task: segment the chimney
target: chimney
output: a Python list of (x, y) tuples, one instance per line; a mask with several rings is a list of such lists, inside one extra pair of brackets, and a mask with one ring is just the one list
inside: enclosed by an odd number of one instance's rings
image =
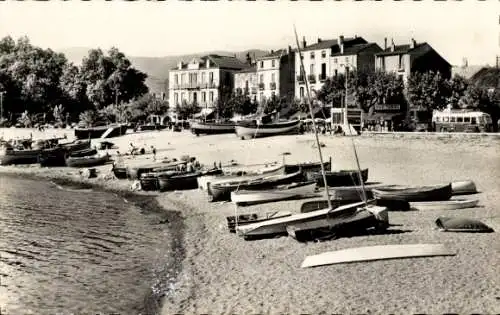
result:
[(274, 54), (274, 50), (271, 50), (271, 54)]
[(304, 49), (305, 47), (306, 49), (306, 43), (307, 45), (306, 40), (304, 35), (302, 43)]
[(394, 41), (395, 40), (391, 39), (391, 51), (394, 52), (395, 50), (395, 46)]
[(178, 69), (182, 69), (183, 63), (182, 61), (179, 61), (178, 65)]
[(384, 40), (384, 50), (388, 49), (387, 48), (387, 37), (385, 37)]
[(250, 54), (248, 51), (246, 55), (246, 60), (247, 64), (251, 65), (252, 64), (252, 60), (250, 56)]
[(416, 41), (412, 38), (411, 37), (410, 48), (410, 49), (414, 49), (416, 45)]
[(322, 42), (321, 38), (318, 38), (317, 42), (320, 43)]
[(341, 34), (338, 38), (338, 45), (340, 50), (340, 54), (343, 54), (344, 52), (344, 36), (342, 35)]
[(210, 60), (208, 57), (206, 60), (206, 67), (209, 68), (210, 68)]
[(288, 54), (291, 55), (292, 53), (292, 49), (290, 45), (288, 47)]

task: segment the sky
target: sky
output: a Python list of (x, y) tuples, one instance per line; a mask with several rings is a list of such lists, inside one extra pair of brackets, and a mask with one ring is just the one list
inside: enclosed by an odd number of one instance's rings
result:
[(300, 40), (304, 35), (308, 43), (316, 42), (318, 38), (331, 39), (343, 35), (347, 37), (356, 35), (383, 46), (385, 36), (390, 44), (392, 37), (396, 44), (408, 43), (412, 37), (418, 42), (426, 41), (453, 65), (461, 65), (466, 57), (469, 64), (494, 64), (496, 56), (500, 54), (500, 1), (478, 1), (474, 0), (437, 2), (428, 0), (420, 2), (368, 1), (356, 2), (344, 0), (340, 2), (328, 0), (320, 2), (278, 0), (274, 2), (254, 1), (185, 2), (169, 0), (164, 2), (138, 1), (134, 2), (93, 0), (89, 2), (75, 1), (51, 1), (47, 2), (23, 1), (0, 1), (0, 38), (9, 35), (15, 39), (26, 34), (35, 45), (56, 50), (77, 47), (110, 49), (114, 45), (127, 55), (156, 57), (217, 50), (238, 51), (249, 49), (277, 49), (295, 45), (293, 27), (295, 23)]

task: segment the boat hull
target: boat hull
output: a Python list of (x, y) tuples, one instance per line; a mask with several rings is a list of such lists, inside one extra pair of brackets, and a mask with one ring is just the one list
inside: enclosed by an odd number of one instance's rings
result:
[(373, 197), (377, 199), (391, 199), (404, 200), (409, 202), (430, 201), (443, 201), (448, 200), (452, 197), (452, 192), (451, 183), (446, 185), (432, 186), (410, 187), (402, 187), (394, 186), (382, 188), (372, 189)]
[[(75, 128), (75, 137), (78, 139), (92, 139), (101, 138), (104, 134), (106, 138), (110, 138), (125, 135), (128, 128), (128, 125), (119, 125), (115, 126), (109, 126), (89, 128)], [(111, 127), (113, 130), (108, 131)]]
[(291, 199), (303, 196), (309, 196), (314, 194), (316, 186), (315, 182), (306, 182), (308, 183), (295, 184), (287, 185), (283, 187), (277, 187), (276, 189), (266, 190), (243, 190), (235, 191), (231, 192), (231, 201), (239, 205), (246, 205), (269, 202)]
[(230, 124), (230, 123), (226, 124), (222, 123), (210, 123), (192, 122), (190, 128), (193, 134), (197, 135), (204, 134), (215, 134), (234, 133), (235, 131), (235, 125), (234, 123)]
[[(354, 186), (361, 185), (359, 178), (359, 174), (357, 170), (342, 170), (338, 171), (333, 171), (325, 172), (326, 181), (328, 186), (332, 187), (345, 186)], [(324, 187), (324, 182), (323, 177), (321, 172), (310, 172), (308, 180), (316, 180), (318, 187)], [(368, 179), (368, 168), (361, 170), (361, 176), (364, 184)]]
[(42, 150), (4, 150), (0, 155), (0, 165), (24, 164), (33, 164), (38, 163), (39, 156), (42, 152)]
[(275, 186), (293, 183), (294, 182), (300, 180), (302, 173), (300, 171), (292, 174), (264, 176), (264, 177), (258, 179), (247, 181), (237, 181), (232, 183), (218, 184), (211, 184), (209, 188), (212, 196), (212, 201), (231, 201), (231, 192), (238, 189), (247, 190), (261, 190), (274, 188)]
[(464, 200), (457, 199), (453, 200), (440, 201), (422, 202), (411, 202), (410, 207), (415, 209), (424, 211), (427, 210), (452, 210), (470, 208), (476, 207), (479, 201), (480, 200)]
[(473, 194), (477, 193), (477, 189), (475, 183), (471, 180), (466, 180), (462, 181), (455, 181), (451, 183), (452, 189), (452, 194), (454, 195), (458, 195)]
[(248, 123), (243, 123), (235, 125), (235, 131), (238, 137), (242, 139), (249, 139), (253, 138), (270, 136), (288, 134), (297, 134), (299, 130), (300, 122), (299, 120), (290, 122), (273, 124), (264, 124), (260, 125)]
[(186, 174), (173, 176), (169, 177), (161, 177), (163, 176), (158, 177), (158, 182), (160, 192), (161, 191), (186, 190), (195, 189), (198, 187), (197, 178), (199, 175), (199, 173), (189, 173), (191, 174)]
[(111, 161), (111, 157), (109, 155), (105, 155), (104, 156), (100, 156), (78, 157), (70, 157), (66, 159), (66, 165), (69, 167), (85, 167), (98, 166), (103, 165)]

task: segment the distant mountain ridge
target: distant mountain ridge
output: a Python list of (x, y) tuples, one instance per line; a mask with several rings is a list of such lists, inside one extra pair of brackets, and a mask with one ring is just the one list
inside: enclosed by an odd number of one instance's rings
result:
[[(149, 75), (148, 76), (146, 83), (152, 93), (160, 94), (165, 92), (168, 96), (168, 75), (170, 70), (175, 67), (180, 60), (187, 62), (196, 57), (200, 57), (209, 54), (214, 54), (230, 56), (235, 56), (242, 61), (246, 60), (247, 53), (250, 53), (252, 58), (262, 56), (268, 54), (269, 51), (254, 49), (239, 52), (219, 51), (206, 52), (191, 54), (171, 56), (159, 57), (129, 56), (124, 52), (131, 62), (132, 66), (145, 73)], [(88, 55), (88, 51), (92, 48), (78, 47), (59, 49), (58, 52), (64, 53), (69, 61), (77, 65), (81, 64), (83, 58)], [(105, 52), (109, 49), (103, 49)]]

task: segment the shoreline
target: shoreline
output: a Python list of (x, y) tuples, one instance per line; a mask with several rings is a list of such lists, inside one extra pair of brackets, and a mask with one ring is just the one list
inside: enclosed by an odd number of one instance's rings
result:
[[(481, 194), (465, 197), (480, 200), (480, 207), (462, 210), (394, 212), (389, 214), (391, 224), (397, 225), (398, 232), (386, 235), (353, 237), (324, 242), (303, 244), (287, 237), (250, 241), (246, 241), (228, 232), (225, 217), (229, 215), (255, 213), (282, 211), (298, 212), (303, 200), (278, 202), (237, 208), (231, 203), (209, 203), (205, 192), (194, 190), (161, 193), (131, 192), (129, 180), (104, 180), (112, 165), (96, 167), (99, 171), (97, 179), (81, 179), (77, 169), (12, 166), (0, 167), (0, 174), (8, 173), (35, 176), (40, 179), (73, 181), (118, 194), (146, 196), (157, 201), (164, 211), (177, 211), (178, 219), (172, 229), (180, 231), (169, 243), (179, 249), (168, 268), (176, 267), (173, 277), (166, 282), (165, 295), (156, 309), (160, 314), (241, 313), (281, 314), (286, 313), (385, 313), (389, 312), (402, 313), (495, 313), (498, 299), (493, 280), (500, 271), (500, 265), (496, 264), (498, 251), (490, 245), (500, 241), (499, 233), (476, 235), (457, 233), (443, 233), (435, 230), (434, 222), (438, 216), (463, 216), (481, 220), (496, 231), (500, 230), (500, 219), (498, 215), (500, 168), (490, 165), (498, 165), (500, 151), (497, 140), (489, 137), (481, 141), (462, 140), (392, 139), (381, 137), (354, 137), (362, 167), (370, 169), (369, 181), (396, 184), (427, 185), (472, 178)], [(209, 165), (214, 161), (236, 161), (241, 164), (251, 164), (266, 161), (281, 161), (281, 153), (290, 152), (286, 162), (317, 161), (317, 152), (312, 135), (282, 136), (243, 141), (231, 135), (196, 136), (186, 133), (174, 133), (162, 131), (137, 136), (133, 134), (111, 140), (121, 152), (133, 141), (145, 146), (153, 143), (159, 152), (166, 152), (170, 158), (188, 154)], [(364, 246), (409, 243), (443, 243), (459, 251), (454, 257), (413, 259), (330, 266), (301, 270), (300, 265), (304, 257), (326, 251)], [(335, 169), (355, 168), (351, 138), (320, 136), (325, 157), (331, 156)], [(127, 163), (151, 162), (151, 155), (125, 159)]]
[(165, 282), (158, 279), (144, 295), (144, 302), (135, 309), (141, 314), (148, 315), (160, 314), (162, 308), (164, 299), (172, 283), (176, 281), (182, 270), (182, 262), (185, 257), (185, 250), (183, 242), (185, 228), (183, 222), (181, 211), (178, 210), (168, 209), (159, 202), (156, 194), (148, 194), (127, 190), (126, 187), (106, 185), (107, 181), (93, 181), (61, 174), (54, 172), (50, 172), (53, 168), (47, 168), (46, 171), (39, 167), (40, 172), (27, 171), (35, 169), (31, 167), (24, 168), (20, 168), (13, 166), (2, 166), (0, 169), (0, 176), (27, 179), (32, 180), (49, 182), (57, 186), (61, 189), (74, 188), (78, 190), (83, 189), (89, 189), (114, 195), (139, 208), (141, 212), (153, 213), (160, 215), (159, 220), (160, 224), (169, 224), (169, 233), (172, 237), (169, 245), (174, 255), (168, 259), (168, 263), (164, 267), (160, 276)]

